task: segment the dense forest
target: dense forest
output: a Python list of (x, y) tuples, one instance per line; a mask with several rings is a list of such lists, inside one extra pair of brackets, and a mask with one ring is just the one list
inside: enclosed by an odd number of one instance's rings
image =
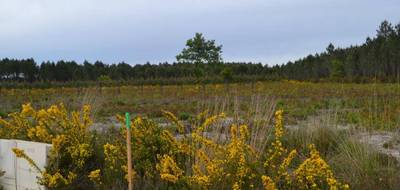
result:
[(300, 80), (319, 80), (323, 79), (352, 81), (357, 82), (368, 81), (372, 80), (386, 82), (396, 82), (399, 80), (400, 68), (400, 23), (394, 26), (387, 21), (383, 21), (379, 27), (376, 36), (373, 38), (368, 37), (365, 43), (359, 46), (353, 46), (346, 48), (335, 48), (333, 44), (329, 44), (325, 52), (314, 55), (310, 55), (294, 62), (290, 62), (281, 66), (276, 66), (272, 68), (273, 72), (284, 78)]
[(2, 84), (10, 83), (49, 83), (54, 82), (63, 83), (67, 82), (104, 81), (140, 81), (144, 83), (148, 81), (172, 81), (171, 83), (178, 81), (186, 81), (186, 83), (201, 82), (216, 82), (268, 80), (275, 80), (288, 79), (314, 81), (336, 81), (359, 82), (379, 81), (384, 82), (398, 82), (400, 77), (400, 24), (393, 26), (389, 21), (383, 21), (378, 28), (376, 36), (367, 38), (365, 44), (343, 48), (336, 48), (333, 44), (329, 44), (325, 52), (308, 56), (299, 60), (280, 65), (270, 66), (259, 63), (225, 62), (221, 59), (222, 46), (216, 46), (214, 40), (205, 40), (201, 34), (197, 33), (195, 37), (186, 41), (186, 48), (177, 56), (177, 62), (153, 64), (148, 63), (132, 65), (123, 62), (116, 64), (108, 64), (98, 61), (92, 63), (85, 61), (81, 64), (74, 61), (66, 61), (62, 60), (55, 62), (48, 61), (38, 64), (33, 58), (20, 60), (5, 58), (0, 61), (0, 80)]

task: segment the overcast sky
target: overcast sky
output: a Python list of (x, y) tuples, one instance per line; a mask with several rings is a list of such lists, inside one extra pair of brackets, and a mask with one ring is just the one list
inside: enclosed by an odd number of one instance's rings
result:
[(329, 42), (341, 47), (363, 43), (367, 36), (374, 36), (379, 23), (385, 19), (395, 24), (400, 22), (400, 0), (260, 0), (143, 0), (139, 1), (113, 0), (0, 0), (0, 58), (33, 58), (40, 62), (44, 60), (75, 60), (81, 63), (84, 59), (91, 61), (102, 60), (108, 63), (126, 62), (132, 64), (141, 64), (147, 61), (154, 63), (175, 60), (175, 55), (179, 53), (184, 46), (187, 39), (193, 37), (195, 32), (201, 32), (209, 39), (215, 39), (217, 43), (223, 45), (223, 58), (227, 61), (244, 61), (261, 62), (267, 64), (279, 64), (325, 50)]

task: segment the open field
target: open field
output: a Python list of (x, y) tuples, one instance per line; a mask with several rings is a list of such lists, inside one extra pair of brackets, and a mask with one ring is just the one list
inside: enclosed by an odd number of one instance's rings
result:
[[(285, 110), (285, 123), (294, 124), (311, 116), (316, 116), (322, 113), (328, 113), (336, 119), (339, 124), (353, 124), (362, 128), (378, 130), (384, 129), (391, 130), (400, 127), (400, 118), (396, 116), (400, 115), (400, 84), (351, 84), (329, 83), (311, 83), (292, 81), (284, 82), (267, 82), (207, 85), (176, 85), (162, 86), (158, 85), (110, 87), (74, 88), (35, 89), (1, 89), (0, 112), (3, 116), (11, 112), (19, 110), (21, 105), (29, 102), (35, 107), (47, 107), (53, 104), (63, 103), (68, 109), (78, 109), (86, 104), (91, 105), (96, 119), (100, 121), (105, 118), (114, 116), (128, 111), (135, 114), (147, 115), (152, 118), (161, 117), (161, 110), (168, 110), (183, 118), (187, 118), (207, 109), (214, 113), (223, 112), (240, 115), (248, 115), (256, 105), (261, 106), (260, 102), (272, 102), (279, 108)], [(260, 107), (256, 109), (264, 109)]]
[(400, 190), (400, 21), (400, 1), (214, 1), (55, 1), (0, 1), (0, 134), (0, 190), (262, 190)]
[[(400, 183), (399, 163), (400, 157), (400, 138), (398, 131), (400, 124), (400, 84), (351, 84), (329, 83), (310, 83), (293, 81), (205, 85), (135, 86), (78, 88), (32, 89), (0, 89), (0, 112), (5, 121), (19, 123), (6, 115), (15, 112), (21, 113), (17, 118), (35, 123), (29, 119), (29, 113), (34, 119), (41, 108), (45, 108), (62, 103), (66, 108), (54, 107), (47, 110), (47, 120), (64, 123), (68, 126), (86, 126), (87, 130), (81, 131), (83, 144), (88, 144), (89, 148), (75, 147), (90, 152), (89, 156), (85, 158), (83, 168), (68, 168), (62, 167), (49, 169), (50, 173), (60, 170), (62, 176), (69, 172), (97, 174), (97, 178), (90, 178), (91, 183), (81, 181), (90, 180), (79, 175), (80, 183), (66, 177), (58, 182), (61, 186), (50, 186), (56, 189), (62, 186), (78, 188), (117, 189), (125, 187), (124, 171), (109, 169), (123, 167), (124, 163), (124, 123), (123, 118), (116, 119), (115, 115), (129, 112), (135, 115), (133, 135), (133, 149), (134, 169), (136, 173), (135, 184), (141, 188), (178, 189), (187, 188), (189, 183), (191, 188), (225, 188), (237, 185), (242, 189), (260, 188), (266, 185), (265, 176), (261, 178), (263, 158), (272, 158), (268, 151), (278, 151), (276, 140), (283, 143), (285, 156), (277, 160), (292, 162), (293, 166), (289, 167), (287, 171), (300, 171), (301, 165), (310, 154), (309, 144), (314, 144), (320, 155), (330, 166), (338, 182), (338, 188), (347, 188), (343, 185), (348, 183), (351, 189), (396, 189)], [(47, 138), (39, 138), (45, 133), (35, 132), (32, 138), (27, 127), (26, 135), (20, 129), (18, 135), (14, 137), (1, 132), (2, 138), (18, 138), (51, 143), (61, 135), (69, 136), (71, 132), (59, 132), (65, 129), (49, 130)], [(87, 113), (83, 110), (82, 122), (88, 120), (82, 124), (69, 123), (76, 120), (55, 116), (64, 114), (69, 115), (67, 110), (79, 110), (89, 104), (92, 111)], [(220, 178), (229, 179), (223, 183), (218, 182), (219, 178), (203, 168), (208, 161), (214, 167), (229, 168), (223, 172), (231, 172), (232, 178), (227, 176)], [(267, 169), (267, 173), (279, 188), (300, 187), (299, 175), (292, 174), (295, 186), (285, 186), (285, 181)], [(223, 164), (218, 161), (232, 153), (214, 149), (212, 142), (228, 151), (234, 146), (242, 152)], [(273, 114), (278, 110), (283, 110), (282, 116), (284, 129), (283, 136), (276, 132), (279, 127), (279, 116)], [(231, 171), (231, 167), (235, 168), (245, 167), (245, 178), (240, 177), (240, 171)], [(31, 103), (34, 111), (21, 110), (21, 104)], [(194, 154), (182, 152), (190, 147), (197, 147)], [(238, 165), (243, 153), (247, 167)], [(239, 132), (231, 132), (243, 125), (247, 126)], [(329, 185), (325, 185), (317, 183), (321, 189), (328, 189)], [(67, 148), (63, 154), (75, 154)], [(163, 164), (177, 164), (163, 169)], [(260, 179), (254, 181), (248, 177), (253, 175)], [(292, 157), (291, 150), (296, 150), (296, 158)], [(172, 112), (176, 118), (161, 110)], [(305, 189), (311, 188), (312, 183), (304, 186)], [(200, 166), (201, 172), (192, 169)], [(256, 152), (246, 150), (248, 146)], [(251, 156), (260, 160), (251, 160)]]

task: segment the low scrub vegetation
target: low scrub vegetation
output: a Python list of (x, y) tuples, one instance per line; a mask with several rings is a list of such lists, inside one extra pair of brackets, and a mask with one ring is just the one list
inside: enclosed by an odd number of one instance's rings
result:
[[(143, 117), (137, 117), (133, 120), (132, 135), (132, 158), (135, 187), (145, 189), (259, 189), (349, 189), (349, 185), (343, 182), (335, 176), (334, 171), (322, 157), (314, 144), (309, 144), (305, 155), (299, 155), (297, 149), (287, 149), (282, 140), (286, 133), (284, 129), (282, 111), (278, 110), (275, 114), (273, 131), (267, 125), (261, 130), (270, 130), (272, 138), (262, 137), (253, 135), (251, 126), (230, 124), (227, 133), (219, 132), (221, 129), (217, 124), (226, 117), (223, 113), (209, 117), (205, 112), (197, 116), (192, 125), (187, 126), (170, 112), (163, 112), (165, 118), (170, 121), (171, 127), (164, 129), (151, 120)], [(44, 170), (35, 167), (35, 162), (23, 150), (17, 149), (13, 150), (17, 157), (25, 159), (41, 174), (38, 182), (51, 189), (126, 189), (127, 178), (125, 134), (127, 129), (123, 126), (119, 129), (111, 127), (106, 134), (99, 135), (88, 129), (92, 122), (90, 118), (90, 106), (84, 106), (81, 111), (68, 112), (63, 105), (54, 105), (46, 109), (34, 110), (30, 104), (24, 104), (20, 112), (11, 113), (8, 118), (0, 120), (0, 134), (2, 138), (12, 138), (51, 143), (50, 162)], [(260, 149), (251, 145), (253, 138), (260, 138), (269, 145), (265, 148)], [(123, 124), (124, 118), (117, 116)]]

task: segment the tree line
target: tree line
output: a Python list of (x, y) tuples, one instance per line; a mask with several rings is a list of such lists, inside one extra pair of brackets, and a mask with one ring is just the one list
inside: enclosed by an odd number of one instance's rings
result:
[(231, 62), (224, 62), (221, 57), (222, 51), (222, 45), (216, 45), (215, 40), (206, 40), (201, 33), (196, 33), (195, 37), (186, 41), (186, 46), (180, 54), (176, 56), (178, 62), (170, 63), (149, 64), (151, 63), (132, 65), (123, 62), (115, 64), (108, 64), (98, 61), (91, 63), (86, 60), (82, 63), (61, 60), (56, 62), (48, 61), (39, 64), (33, 59), (13, 59), (5, 58), (0, 60), (0, 82), (24, 82), (28, 83), (39, 82), (97, 81), (102, 80), (129, 81), (139, 80), (144, 81), (188, 79), (192, 81), (236, 81), (273, 80), (288, 79), (314, 81), (330, 80), (356, 82), (366, 82), (376, 80), (387, 82), (398, 82), (400, 77), (400, 24), (393, 26), (389, 21), (383, 21), (378, 28), (376, 36), (368, 39), (361, 45), (342, 48), (329, 44), (325, 52), (313, 55), (309, 55), (296, 61), (280, 65), (270, 66), (259, 63)]
[[(188, 63), (166, 63), (152, 64), (148, 63), (141, 65), (140, 64), (132, 66), (124, 62), (110, 65), (99, 61), (92, 63), (84, 61), (81, 65), (74, 61), (62, 61), (52, 62), (48, 61), (44, 62), (39, 65), (32, 58), (19, 60), (5, 58), (0, 61), (0, 72), (1, 80), (6, 81), (32, 82), (37, 81), (47, 82), (52, 81), (64, 82), (73, 81), (92, 81), (108, 79), (115, 80), (155, 79), (162, 78), (166, 79), (173, 78), (199, 78), (217, 76), (223, 77), (222, 70), (229, 73), (225, 75), (262, 75), (267, 67), (259, 63), (243, 63), (229, 62), (214, 64), (207, 64), (199, 65)], [(226, 76), (228, 79), (230, 76)]]
[(186, 46), (181, 53), (176, 56), (177, 62), (171, 63), (166, 62), (157, 64), (140, 64), (132, 66), (124, 62), (116, 64), (106, 64), (100, 61), (92, 62), (84, 61), (81, 65), (74, 61), (66, 61), (62, 60), (55, 62), (46, 61), (38, 65), (32, 58), (20, 60), (7, 58), (0, 60), (0, 80), (5, 81), (30, 82), (52, 82), (89, 81), (105, 81), (109, 80), (118, 81), (155, 81), (185, 79), (190, 82), (202, 82), (223, 81), (228, 82), (233, 80), (233, 78), (245, 78), (242, 76), (248, 76), (246, 80), (252, 79), (255, 76), (265, 76), (268, 66), (256, 63), (223, 62), (221, 55), (222, 51), (222, 45), (217, 45), (214, 40), (206, 40), (201, 33), (196, 33), (194, 38), (187, 40)]
[(376, 36), (372, 38), (368, 37), (362, 45), (356, 46), (352, 46), (345, 48), (336, 48), (333, 44), (329, 44), (325, 52), (314, 55), (310, 55), (302, 59), (279, 66), (272, 67), (273, 73), (282, 78), (301, 80), (309, 80), (313, 81), (326, 80), (330, 80), (356, 82), (381, 81), (382, 82), (399, 82), (400, 74), (400, 23), (394, 26), (389, 21), (383, 21), (380, 25), (377, 31)]

